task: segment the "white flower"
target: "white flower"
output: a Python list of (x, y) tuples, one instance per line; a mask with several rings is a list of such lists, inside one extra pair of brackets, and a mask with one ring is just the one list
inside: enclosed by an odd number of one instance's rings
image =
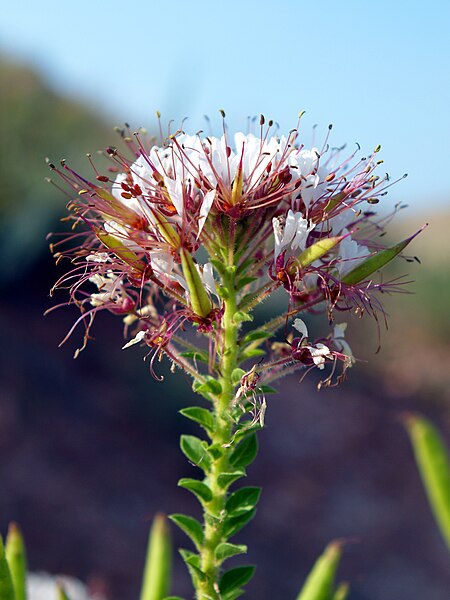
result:
[(97, 596), (91, 596), (88, 591), (85, 585), (73, 578), (65, 576), (52, 576), (46, 573), (29, 573), (27, 576), (28, 600), (54, 600), (57, 596), (57, 583), (62, 584), (64, 588), (71, 600), (105, 600)]
[(356, 361), (353, 354), (350, 346), (345, 339), (345, 332), (347, 328), (347, 323), (343, 322), (345, 323), (336, 324), (334, 328), (333, 336), (334, 342), (337, 348), (340, 352), (346, 356), (345, 363), (347, 367), (351, 367)]
[(293, 323), (293, 327), (301, 334), (301, 346), (308, 349), (311, 355), (311, 357), (314, 363), (320, 370), (324, 369), (326, 358), (332, 358), (332, 353), (326, 345), (322, 343), (318, 343), (315, 345), (308, 345), (308, 330), (304, 321), (300, 318), (296, 318)]
[(274, 258), (275, 262), (280, 254), (286, 246), (291, 245), (291, 250), (298, 250), (302, 251), (305, 249), (308, 235), (314, 229), (315, 225), (304, 218), (302, 213), (289, 210), (285, 220), (284, 228), (283, 230), (281, 218), (274, 217), (272, 221), (274, 233), (275, 243)]
[(145, 337), (147, 332), (144, 330), (140, 330), (133, 339), (126, 343), (122, 348), (122, 350), (130, 347), (143, 341)]
[(130, 239), (129, 233), (126, 227), (117, 222), (112, 220), (109, 220), (104, 222), (104, 228), (107, 233), (112, 235), (117, 238), (119, 242), (134, 252), (145, 252), (144, 248), (136, 243)]
[(108, 253), (104, 252), (98, 252), (89, 255), (86, 257), (86, 261), (90, 262), (103, 263), (109, 262), (110, 260)]
[(340, 242), (339, 249), (340, 260), (337, 265), (338, 270), (340, 277), (344, 276), (367, 258), (369, 257), (370, 253), (367, 247), (363, 245), (359, 245), (356, 241), (352, 239), (347, 229), (343, 229), (342, 234), (347, 236)]
[(122, 281), (118, 279), (116, 275), (112, 271), (108, 271), (106, 277), (97, 273), (91, 276), (88, 280), (96, 285), (99, 291), (98, 293), (92, 293), (90, 302), (92, 306), (97, 307), (109, 302), (114, 302), (121, 297), (121, 287)]

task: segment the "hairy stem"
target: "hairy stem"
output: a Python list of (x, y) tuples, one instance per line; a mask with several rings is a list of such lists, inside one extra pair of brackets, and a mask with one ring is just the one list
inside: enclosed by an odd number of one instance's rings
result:
[(237, 302), (235, 286), (234, 243), (233, 236), (229, 235), (228, 262), (226, 273), (223, 278), (223, 286), (227, 293), (222, 324), (223, 332), (220, 362), (220, 381), (222, 388), (221, 394), (214, 399), (214, 409), (216, 421), (216, 428), (212, 438), (212, 445), (220, 450), (221, 454), (213, 461), (207, 478), (207, 482), (213, 494), (212, 500), (205, 506), (204, 517), (204, 542), (200, 553), (201, 559), (201, 569), (206, 576), (204, 580), (199, 582), (197, 593), (198, 600), (214, 600), (219, 599), (218, 581), (221, 561), (216, 559), (215, 552), (219, 544), (226, 541), (223, 531), (223, 524), (226, 516), (225, 507), (228, 492), (219, 485), (219, 475), (229, 471), (229, 457), (231, 450), (229, 443), (232, 436), (233, 422), (229, 414), (229, 410), (234, 396), (234, 386), (232, 382), (232, 373), (238, 365), (238, 332), (239, 324), (234, 321), (234, 317), (237, 310)]

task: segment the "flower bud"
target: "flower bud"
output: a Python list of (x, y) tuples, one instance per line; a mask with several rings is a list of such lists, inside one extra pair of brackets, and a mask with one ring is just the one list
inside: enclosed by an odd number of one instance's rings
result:
[(292, 277), (295, 273), (296, 269), (308, 266), (325, 255), (338, 244), (342, 240), (344, 236), (336, 236), (334, 237), (325, 238), (316, 242), (307, 248), (293, 261), (288, 270), (288, 274)]
[(181, 263), (184, 277), (188, 287), (191, 307), (194, 313), (199, 316), (205, 318), (212, 311), (212, 304), (208, 294), (206, 291), (191, 254), (186, 249), (181, 248), (180, 253)]

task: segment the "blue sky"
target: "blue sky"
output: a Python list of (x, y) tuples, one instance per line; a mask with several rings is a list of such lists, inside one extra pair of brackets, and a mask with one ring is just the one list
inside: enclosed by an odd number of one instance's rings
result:
[(0, 24), (0, 50), (35, 66), (58, 91), (78, 97), (117, 122), (153, 127), (155, 110), (159, 109), (166, 120), (174, 118), (177, 124), (189, 115), (185, 129), (195, 131), (206, 126), (201, 115), (210, 114), (214, 125), (219, 126), (218, 108), (225, 108), (231, 130), (245, 128), (246, 116), (262, 113), (278, 122), (284, 132), (295, 126), (299, 110), (307, 110), (303, 123), (304, 141), (310, 143), (313, 124), (318, 123), (318, 139), (325, 135), (328, 123), (333, 123), (332, 145), (360, 143), (365, 154), (381, 142), (386, 169), (394, 178), (408, 171), (409, 177), (394, 188), (389, 196), (419, 209), (432, 203), (450, 204), (449, 168), (450, 110), (450, 3), (443, 1), (378, 2), (284, 1), (206, 1), (132, 2), (79, 0), (72, 3), (44, 0), (36, 1), (3, 2)]

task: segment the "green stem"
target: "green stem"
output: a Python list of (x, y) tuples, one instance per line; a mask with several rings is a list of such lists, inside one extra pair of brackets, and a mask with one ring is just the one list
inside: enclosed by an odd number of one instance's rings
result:
[(237, 294), (235, 288), (234, 237), (230, 232), (230, 237), (228, 249), (228, 264), (226, 273), (223, 278), (223, 286), (227, 293), (222, 324), (223, 333), (220, 366), (220, 381), (222, 388), (221, 394), (214, 399), (214, 409), (216, 421), (216, 428), (212, 438), (212, 445), (222, 452), (213, 462), (207, 480), (214, 498), (205, 506), (204, 517), (204, 542), (200, 552), (201, 562), (201, 570), (206, 574), (206, 578), (198, 583), (197, 600), (216, 600), (220, 598), (218, 587), (219, 575), (221, 561), (216, 559), (215, 552), (219, 544), (226, 541), (223, 531), (227, 493), (219, 484), (219, 475), (229, 471), (229, 456), (232, 450), (229, 446), (229, 442), (232, 437), (233, 422), (229, 414), (229, 409), (234, 397), (234, 386), (232, 382), (232, 374), (238, 365), (238, 334), (239, 324), (234, 322), (234, 316), (237, 311)]

